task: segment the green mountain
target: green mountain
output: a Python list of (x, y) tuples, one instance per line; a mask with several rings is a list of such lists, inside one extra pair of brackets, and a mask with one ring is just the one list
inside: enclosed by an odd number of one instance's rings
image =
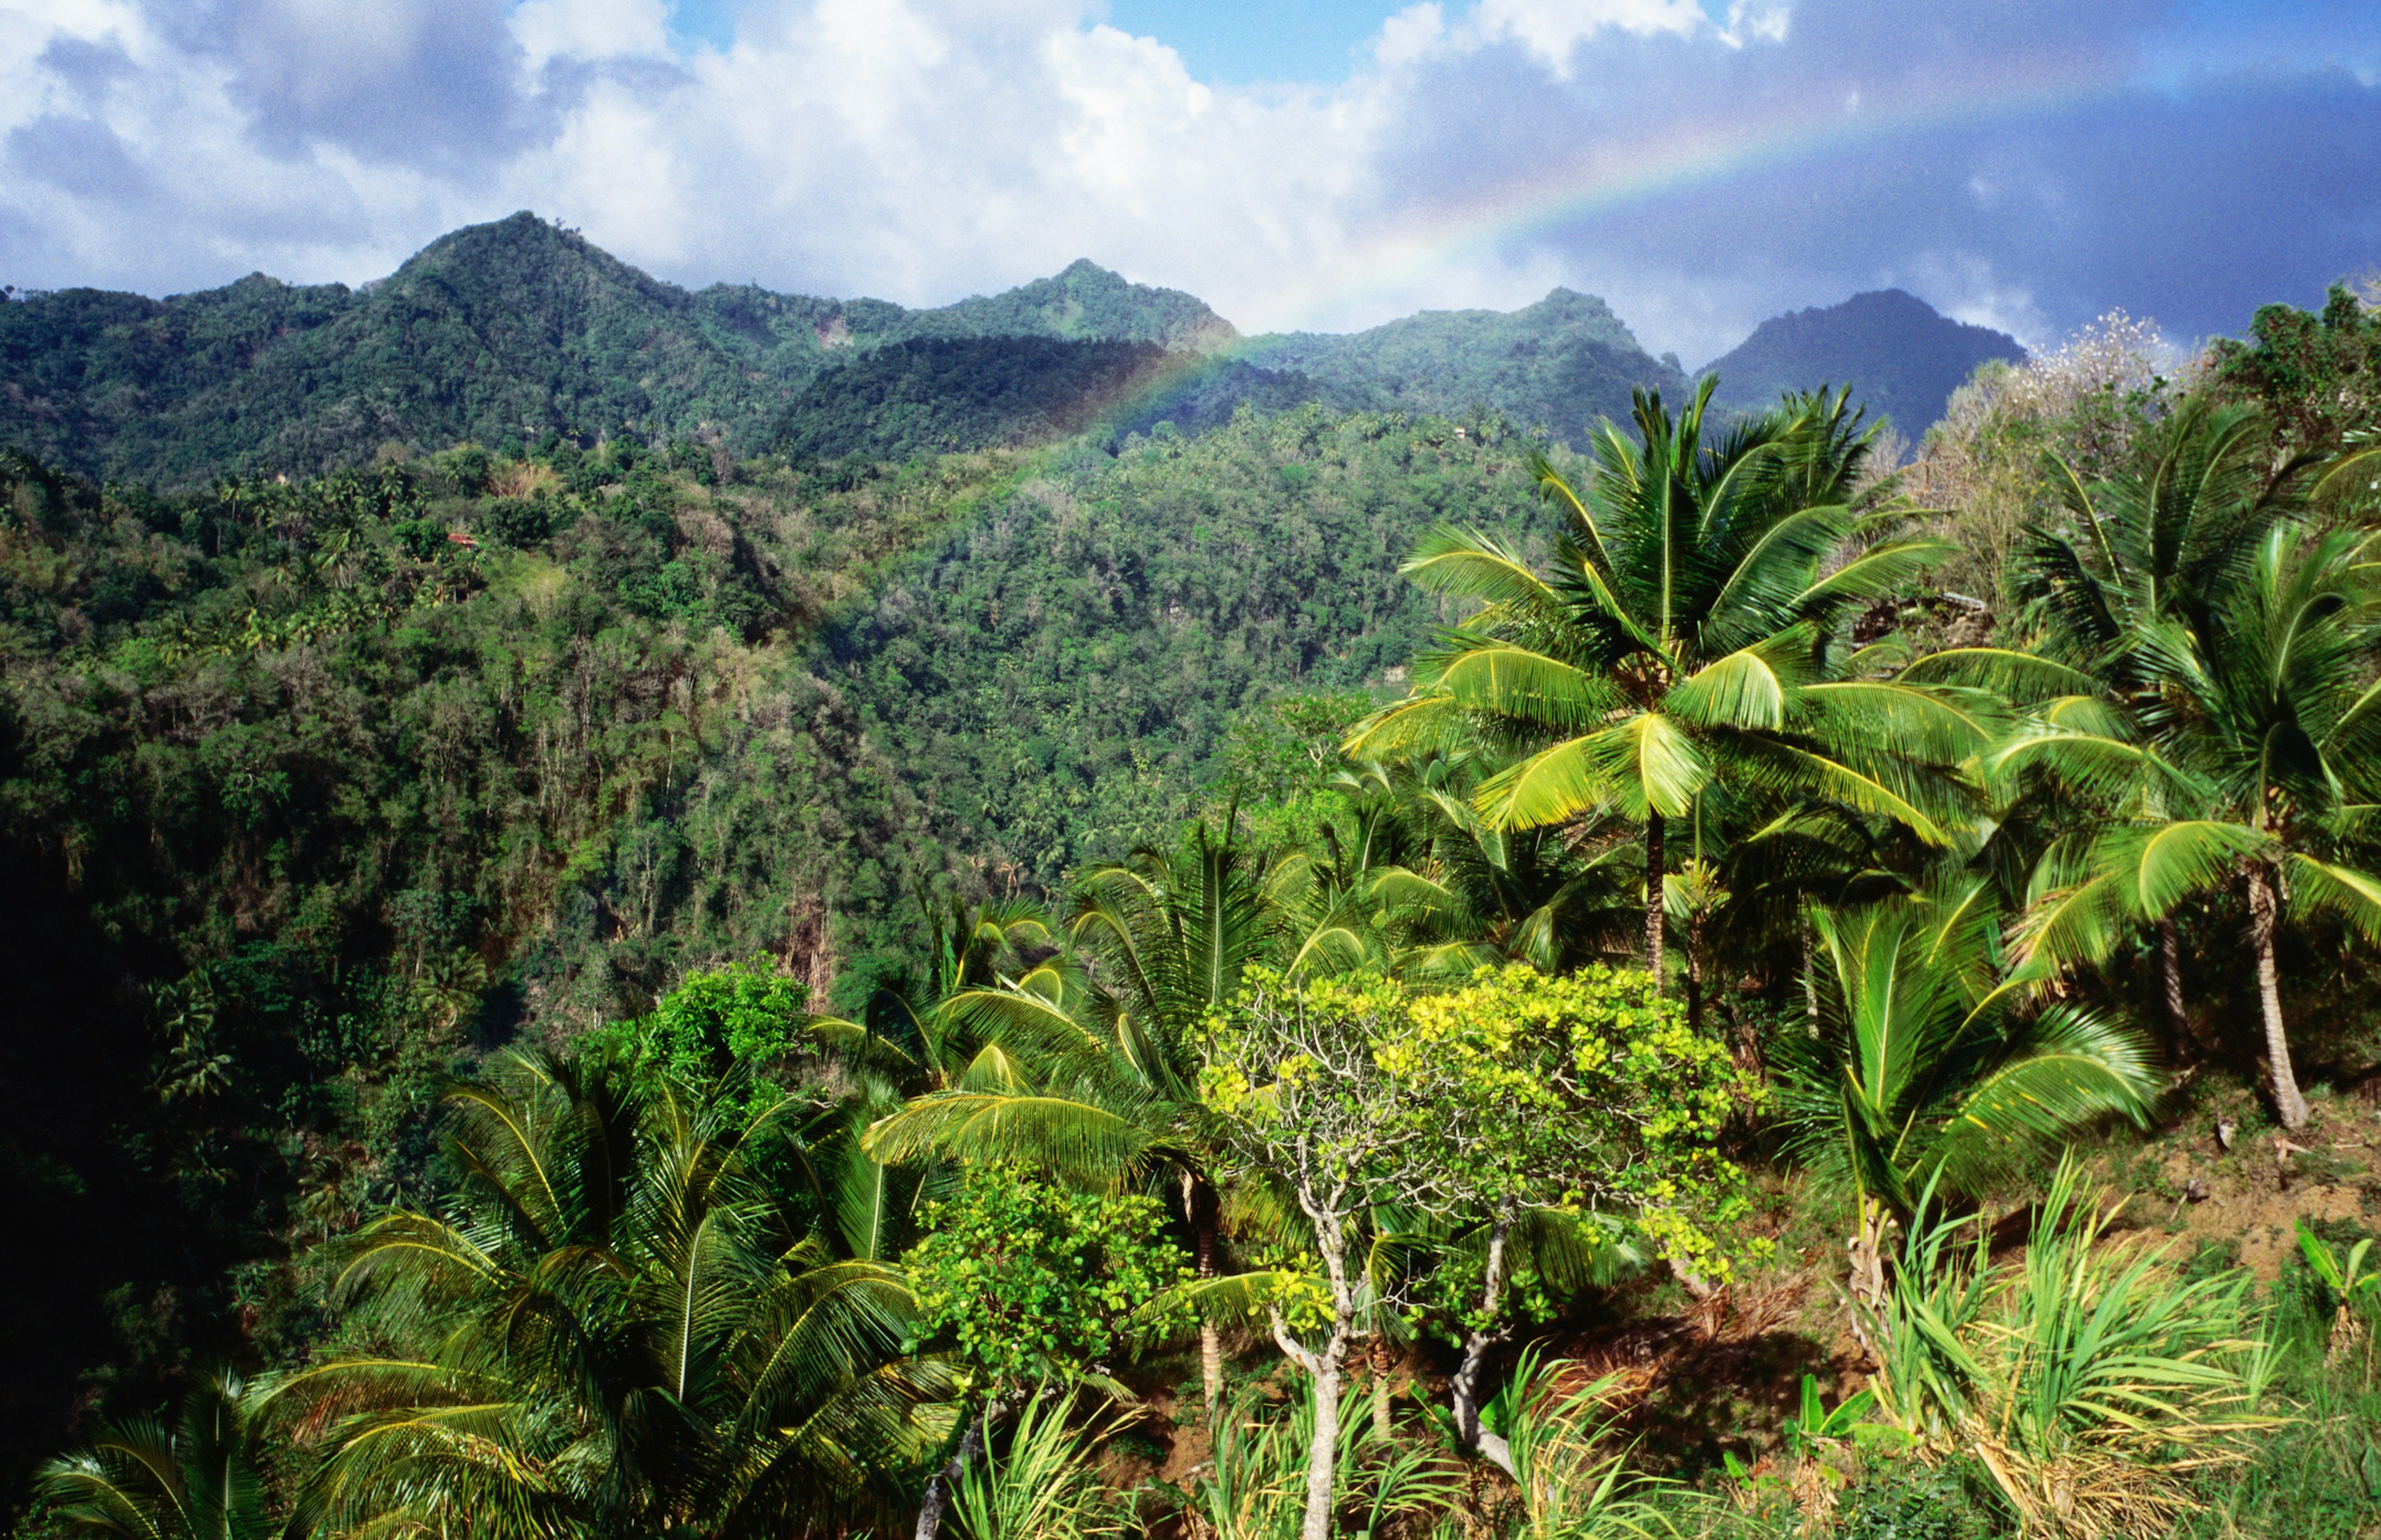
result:
[(1146, 343), (1172, 351), (1206, 352), (1224, 348), (1239, 337), (1236, 329), (1195, 297), (1182, 291), (1135, 285), (1083, 258), (1057, 274), (993, 297), (973, 297), (936, 310), (903, 312), (902, 323), (881, 328), (881, 334), (927, 337), (1027, 336), (1081, 341)]
[(765, 448), (802, 390), (827, 370), (878, 347), (914, 339), (1011, 336), (1210, 350), (1233, 337), (1231, 326), (1190, 295), (1133, 285), (1086, 262), (1008, 293), (921, 312), (877, 300), (841, 301), (719, 285), (695, 293), (653, 278), (568, 232), (525, 214), (442, 237), (379, 283), (293, 287), (258, 274), (225, 288), (161, 299), (87, 289), (59, 290), (0, 306), (0, 443), (90, 474), (180, 486), (238, 470), (306, 474), (369, 460), (386, 444), (431, 452), (464, 440), (531, 442), (548, 433), (723, 440), (734, 454)]
[(191, 486), (226, 473), (310, 475), (471, 441), (494, 447), (562, 437), (711, 444), (728, 460), (764, 451), (886, 458), (1053, 441), (1105, 418), (1118, 439), (1166, 422), (1194, 433), (1228, 420), (1243, 404), (1269, 412), (1316, 400), (1336, 408), (1459, 415), (1483, 408), (1573, 444), (1595, 417), (1625, 415), (1632, 387), (1684, 385), (1673, 363), (1650, 359), (1601, 299), (1560, 288), (1521, 311), (1426, 312), (1351, 336), (1293, 334), (1246, 339), (1193, 295), (1134, 284), (1087, 261), (1005, 293), (919, 311), (875, 299), (837, 300), (724, 284), (692, 291), (654, 278), (527, 213), (443, 236), (382, 280), (361, 286), (287, 286), (259, 274), (220, 289), (155, 299), (89, 289), (65, 289), (0, 305), (0, 444), (79, 473), (164, 487)]
[(1720, 375), (1715, 400), (1743, 410), (1765, 407), (1784, 390), (1811, 390), (1821, 385), (1850, 385), (1874, 415), (1887, 416), (1914, 438), (1941, 417), (1950, 396), (1981, 364), (1991, 360), (2023, 361), (2026, 351), (2009, 335), (1944, 317), (1924, 302), (1898, 288), (1860, 294), (1837, 306), (1807, 309), (1764, 321), (1741, 345), (1699, 372)]
[(1508, 313), (1486, 311), (1425, 312), (1353, 335), (1277, 334), (1255, 337), (1232, 351), (1238, 360), (1265, 370), (1300, 372), (1318, 383), (1362, 393), (1375, 405), (1413, 411), (1458, 415), (1476, 406), (1490, 408), (1524, 425), (1546, 426), (1558, 440), (1576, 446), (1597, 417), (1626, 418), (1631, 389), (1651, 386), (1676, 393), (1687, 385), (1675, 360), (1654, 360), (1601, 299), (1559, 287), (1535, 304)]

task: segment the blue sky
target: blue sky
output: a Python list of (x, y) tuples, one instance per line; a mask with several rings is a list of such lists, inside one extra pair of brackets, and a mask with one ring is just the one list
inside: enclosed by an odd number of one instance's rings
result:
[(1558, 284), (1605, 296), (1651, 348), (1706, 361), (1768, 315), (1889, 285), (2040, 345), (2119, 307), (2186, 338), (2240, 329), (2260, 302), (2319, 303), (2327, 282), (2381, 269), (2381, 0), (1434, 0), (1399, 6), (1332, 0), (22, 0), (0, 12), (0, 283), (186, 291), (260, 270), (294, 281), (366, 281), (455, 226), (533, 208), (662, 277), (929, 303), (1011, 286), (1083, 258), (1200, 295), (1245, 329), (1357, 327), (1422, 308), (1523, 305)]
[(1107, 16), (1112, 26), (1161, 39), (1177, 50), (1191, 71), (1203, 79), (1239, 84), (1271, 81), (1334, 83), (1351, 74), (1360, 53), (1398, 6), (1357, 0), (1111, 0)]

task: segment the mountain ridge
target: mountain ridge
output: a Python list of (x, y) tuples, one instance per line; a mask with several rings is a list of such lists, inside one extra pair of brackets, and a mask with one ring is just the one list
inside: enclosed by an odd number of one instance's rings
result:
[(1475, 406), (1493, 407), (1525, 426), (1543, 426), (1564, 443), (1578, 446), (1595, 417), (1626, 418), (1632, 390), (1646, 387), (1682, 392), (1688, 381), (1674, 362), (1653, 358), (1604, 299), (1559, 286), (1540, 301), (1511, 312), (1482, 310), (1426, 311), (1353, 334), (1286, 333), (1256, 336), (1232, 350), (1231, 357), (1259, 368), (1297, 371), (1320, 383), (1365, 392), (1379, 406), (1454, 415)]
[(0, 305), (0, 440), (82, 472), (187, 485), (226, 471), (312, 472), (369, 459), (385, 444), (429, 450), (469, 439), (494, 443), (551, 432), (724, 438), (743, 454), (758, 452), (806, 385), (850, 357), (910, 339), (1011, 336), (1215, 352), (1239, 335), (1193, 295), (1134, 284), (1087, 261), (1006, 292), (920, 311), (873, 299), (835, 299), (717, 284), (695, 291), (657, 278), (527, 212), (442, 235), (385, 276), (363, 286), (293, 286), (257, 273), (217, 288), (158, 299), (86, 288), (60, 289)]
[[(873, 458), (1047, 442), (1100, 422), (1117, 439), (1166, 422), (1204, 432), (1244, 406), (1269, 412), (1305, 403), (1457, 417), (1484, 409), (1576, 447), (1597, 419), (1625, 420), (1640, 388), (1683, 395), (1691, 385), (1674, 357), (1653, 358), (1603, 299), (1563, 287), (1516, 311), (1425, 311), (1360, 332), (1243, 335), (1194, 294), (1131, 282), (1087, 259), (999, 293), (918, 310), (877, 299), (837, 299), (722, 283), (693, 289), (655, 277), (559, 226), (527, 212), (443, 234), (383, 277), (360, 286), (288, 284), (256, 273), (217, 288), (155, 299), (82, 287), (21, 297), (0, 306), (0, 443), (77, 472), (174, 488), (227, 474), (311, 474), (464, 442), (527, 444), (546, 435), (707, 444), (739, 458), (768, 451)], [(1896, 289), (1772, 318), (1719, 361), (1721, 404), (1749, 410), (1789, 389), (1854, 379), (1873, 409), (1918, 427), (1984, 358), (2024, 356), (2012, 338), (1945, 318)]]

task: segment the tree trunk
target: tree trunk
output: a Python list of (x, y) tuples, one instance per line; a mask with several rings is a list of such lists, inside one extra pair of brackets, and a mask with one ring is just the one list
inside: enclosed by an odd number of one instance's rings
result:
[(1390, 1388), (1393, 1356), (1386, 1337), (1375, 1337), (1370, 1353), (1373, 1380), (1371, 1407), (1374, 1433), (1376, 1440), (1387, 1441), (1394, 1434)]
[(1856, 1195), (1856, 1230), (1848, 1246), (1848, 1302), (1852, 1338), (1874, 1360), (1879, 1351), (1869, 1336), (1868, 1324), (1883, 1308), (1886, 1292), (1885, 1258), (1891, 1216), (1882, 1202), (1863, 1192)]
[(2179, 1058), (2188, 1038), (2188, 1020), (2181, 976), (2179, 928), (2170, 916), (2158, 921), (2160, 964), (2165, 1006), (2170, 1037), (2168, 1057), (2170, 1062)]
[[(1461, 1361), (1450, 1382), (1452, 1411), (1460, 1440), (1518, 1481), (1507, 1439), (1480, 1426), (1481, 1378), (1489, 1351), (1504, 1338), (1507, 1333), (1480, 1327), (1468, 1330)], [(1498, 1313), (1507, 1241), (1513, 1217), (1509, 1212), (1500, 1212), (1491, 1231), (1484, 1274), (1481, 1321), (1493, 1321)]]
[(916, 1520), (914, 1540), (937, 1540), (939, 1527), (946, 1510), (952, 1487), (964, 1474), (984, 1445), (984, 1430), (994, 1412), (989, 1405), (980, 1418), (971, 1424), (951, 1461), (930, 1479)]
[[(1203, 1176), (1187, 1170), (1182, 1179), (1186, 1216), (1193, 1232), (1197, 1275), (1203, 1281), (1217, 1275), (1218, 1219), (1216, 1194)], [(1205, 1409), (1212, 1419), (1220, 1406), (1222, 1368), (1219, 1329), (1212, 1320), (1202, 1317), (1199, 1334), (1203, 1392)]]
[(1337, 1446), (1338, 1437), (1342, 1370), (1339, 1361), (1345, 1351), (1322, 1353), (1313, 1375), (1314, 1417), (1307, 1467), (1306, 1494), (1300, 1540), (1331, 1540)]
[(1649, 807), (1645, 829), (1645, 966), (1652, 978), (1654, 992), (1657, 996), (1662, 993), (1664, 964), (1664, 890), (1665, 861), (1663, 844), (1664, 822), (1662, 814)]
[(1800, 938), (1801, 956), (1801, 980), (1806, 1013), (1806, 1028), (1809, 1037), (1814, 1041), (1820, 1036), (1820, 1010), (1816, 970), (1814, 928), (1806, 908), (1800, 916)]
[(1323, 1346), (1309, 1350), (1291, 1334), (1278, 1303), (1268, 1307), (1273, 1334), (1285, 1357), (1310, 1377), (1313, 1387), (1314, 1414), (1309, 1448), (1301, 1540), (1329, 1540), (1333, 1525), (1337, 1449), (1345, 1366), (1355, 1337), (1355, 1298), (1349, 1282), (1343, 1241), (1345, 1214), (1338, 1206), (1317, 1202), (1301, 1181), (1299, 1196), (1300, 1206), (1313, 1222), (1334, 1309), (1334, 1319)]
[(2261, 862), (2249, 867), (2247, 881), (2259, 995), (2277, 1112), (2287, 1130), (2297, 1131), (2308, 1120), (2308, 1106), (2299, 1088), (2289, 1057), (2279, 997), (2275, 949), (2279, 908), (2271, 868)]
[(1689, 924), (1687, 968), (1689, 1025), (1700, 1036), (1703, 1022), (1703, 939), (1704, 918), (1700, 907), (1694, 912)]

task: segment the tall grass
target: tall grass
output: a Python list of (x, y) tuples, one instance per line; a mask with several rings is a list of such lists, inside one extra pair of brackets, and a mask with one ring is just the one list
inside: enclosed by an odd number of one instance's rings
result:
[(1029, 1399), (1009, 1429), (1005, 1448), (987, 1448), (957, 1484), (951, 1497), (951, 1521), (966, 1540), (1099, 1540), (1123, 1533), (1122, 1505), (1103, 1481), (1093, 1458), (1099, 1433), (1076, 1426), (1077, 1398), (1072, 1394)]
[[(1196, 1540), (1290, 1540), (1299, 1534), (1303, 1511), (1306, 1453), (1313, 1414), (1310, 1391), (1276, 1412), (1253, 1391), (1244, 1392), (1228, 1405), (1214, 1424), (1210, 1460), (1193, 1477), (1184, 1515)], [(1336, 1455), (1335, 1506), (1343, 1534), (1370, 1537), (1405, 1520), (1422, 1520), (1450, 1508), (1463, 1494), (1462, 1480), (1441, 1452), (1410, 1440), (1382, 1436), (1371, 1419), (1350, 1417), (1341, 1424)]]
[(1876, 1380), (1881, 1406), (1925, 1451), (1966, 1453), (1980, 1461), (2030, 1533), (2072, 1540), (2166, 1534), (2196, 1507), (2192, 1477), (2250, 1461), (2255, 1436), (2278, 1424), (2257, 1409), (2277, 1366), (2273, 1348), (2247, 1310), (2248, 1276), (2236, 1272), (2187, 1282), (2167, 1265), (2164, 1251), (2111, 1232), (2116, 1210), (2083, 1187), (2072, 1161), (2062, 1163), (2021, 1262), (1994, 1265), (1972, 1219), (1942, 1219), (1912, 1228), (1894, 1288), (1874, 1322), (1883, 1367)]
[(1625, 1448), (1616, 1447), (1609, 1418), (1615, 1384), (1608, 1376), (1566, 1390), (1563, 1385), (1573, 1366), (1566, 1360), (1545, 1360), (1533, 1349), (1524, 1351), (1491, 1411), (1502, 1422), (1518, 1478), (1522, 1519), (1511, 1533), (1514, 1540), (1631, 1540), (1674, 1530), (1645, 1497), (1656, 1484), (1628, 1472)]

